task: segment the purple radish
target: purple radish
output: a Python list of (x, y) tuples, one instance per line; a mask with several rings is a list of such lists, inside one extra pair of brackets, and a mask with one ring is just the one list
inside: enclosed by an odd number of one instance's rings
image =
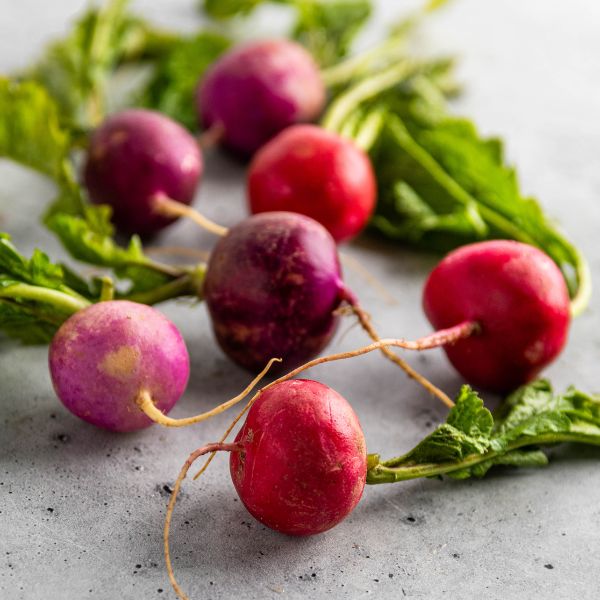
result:
[(123, 233), (150, 236), (174, 221), (173, 217), (161, 214), (157, 207), (161, 199), (186, 205), (192, 202), (203, 171), (203, 162), (201, 152), (194, 137), (176, 122), (157, 112), (143, 109), (129, 109), (108, 117), (92, 135), (84, 170), (84, 180), (91, 199), (95, 204), (109, 204), (112, 208), (114, 225)]
[(245, 157), (251, 156), (254, 152), (283, 129), (297, 123), (314, 121), (322, 111), (325, 101), (325, 87), (316, 64), (308, 52), (298, 44), (285, 40), (265, 40), (251, 43), (234, 48), (216, 61), (199, 84), (196, 97), (198, 115), (204, 127), (220, 130), (221, 141), (227, 148)]

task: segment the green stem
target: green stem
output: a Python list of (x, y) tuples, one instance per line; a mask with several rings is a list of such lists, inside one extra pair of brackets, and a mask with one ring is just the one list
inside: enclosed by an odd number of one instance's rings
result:
[(111, 278), (107, 276), (101, 278), (102, 283), (99, 301), (101, 302), (113, 300), (115, 293), (114, 284)]
[[(432, 477), (471, 467), (525, 446), (539, 446), (570, 442), (575, 443), (581, 443), (600, 446), (600, 438), (596, 435), (590, 435), (574, 432), (565, 432), (561, 433), (550, 433), (537, 436), (525, 436), (508, 445), (505, 449), (498, 451), (490, 451), (484, 454), (476, 454), (465, 457), (462, 461), (447, 463), (430, 463), (402, 466), (403, 456), (379, 463), (369, 469), (367, 475), (367, 484), (391, 483), (419, 478)], [(371, 459), (369, 464), (373, 464), (377, 455), (369, 455)]]
[(396, 85), (405, 80), (413, 72), (412, 62), (404, 60), (370, 77), (363, 80), (338, 97), (331, 105), (322, 121), (322, 126), (326, 129), (335, 132), (339, 131), (349, 114), (363, 102)]
[(4, 288), (0, 289), (0, 298), (8, 298), (18, 300), (24, 300), (35, 301), (54, 306), (62, 312), (68, 314), (74, 313), (90, 305), (89, 301), (80, 296), (75, 296), (56, 290), (22, 283), (18, 283)]
[(203, 283), (206, 270), (206, 266), (202, 264), (197, 266), (193, 270), (178, 278), (168, 283), (148, 291), (135, 293), (120, 298), (132, 301), (151, 305), (172, 299), (184, 296), (193, 296), (201, 300)]
[(395, 59), (399, 59), (405, 52), (405, 45), (403, 37), (397, 36), (382, 43), (360, 54), (353, 56), (325, 69), (321, 70), (321, 76), (326, 86), (331, 87), (337, 85), (344, 84), (359, 76), (370, 67), (372, 63), (380, 58), (384, 58), (388, 60)]

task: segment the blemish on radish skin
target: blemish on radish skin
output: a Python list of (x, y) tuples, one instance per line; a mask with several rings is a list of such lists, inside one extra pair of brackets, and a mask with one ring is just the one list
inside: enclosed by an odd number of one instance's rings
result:
[(138, 366), (140, 358), (139, 351), (135, 348), (128, 346), (121, 346), (118, 350), (106, 354), (98, 366), (99, 370), (116, 379), (125, 380), (134, 373)]

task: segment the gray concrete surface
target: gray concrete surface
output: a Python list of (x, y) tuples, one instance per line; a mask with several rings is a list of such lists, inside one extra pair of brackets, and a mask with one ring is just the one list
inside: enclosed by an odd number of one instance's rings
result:
[[(367, 489), (358, 508), (346, 522), (329, 533), (308, 539), (288, 539), (261, 527), (244, 511), (231, 485), (223, 456), (199, 483), (187, 481), (175, 516), (172, 547), (178, 577), (193, 599), (408, 598), (599, 598), (600, 561), (600, 450), (567, 447), (551, 450), (552, 465), (539, 471), (498, 471), (482, 481), (451, 482), (423, 481)], [(219, 436), (230, 415), (184, 430), (151, 429), (132, 435), (111, 435), (80, 422), (64, 410), (52, 392), (46, 366), (46, 348), (19, 346), (0, 340), (0, 599), (9, 600), (173, 598), (163, 565), (161, 536), (168, 487), (190, 450)], [(423, 43), (459, 54), (466, 92), (455, 109), (476, 119), (484, 132), (504, 135), (510, 158), (518, 164), (524, 189), (538, 197), (589, 257), (595, 278), (600, 281), (600, 202), (600, 5), (591, 1), (458, 0), (432, 22)], [(314, 370), (310, 375), (334, 387), (353, 403), (363, 424), (370, 450), (391, 456), (410, 447), (444, 416), (444, 410), (380, 357), (373, 355)], [(429, 330), (419, 306), (421, 284), (435, 258), (364, 239), (343, 250), (360, 259), (391, 291), (398, 303), (390, 306), (351, 271), (347, 276), (385, 334), (413, 336)], [(239, 391), (249, 376), (230, 364), (213, 343), (204, 308), (172, 303), (163, 309), (183, 330), (192, 355), (192, 377), (187, 393), (174, 412), (177, 417), (203, 410)], [(85, 2), (81, 0), (2, 0), (0, 8), (0, 73), (25, 65)], [(57, 243), (35, 220), (53, 193), (47, 181), (4, 162), (0, 167), (0, 212), (3, 226), (22, 248), (44, 247), (55, 256), (62, 256)], [(573, 382), (585, 390), (599, 390), (600, 320), (596, 295), (589, 310), (573, 325), (569, 347), (547, 373), (559, 389)], [(242, 168), (221, 157), (211, 155), (197, 205), (218, 221), (231, 225), (244, 214)], [(193, 24), (192, 0), (147, 0), (138, 3), (140, 10), (163, 23), (190, 29)], [(455, 392), (461, 382), (440, 353), (410, 359), (446, 391)], [(212, 240), (184, 222), (167, 233), (161, 241), (208, 249)], [(363, 336), (347, 322), (330, 348), (351, 348), (363, 343)], [(370, 35), (375, 35), (404, 2), (383, 1)]]

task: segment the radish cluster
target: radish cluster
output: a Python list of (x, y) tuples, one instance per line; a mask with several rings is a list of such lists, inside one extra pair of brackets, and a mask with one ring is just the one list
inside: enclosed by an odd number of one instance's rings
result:
[[(280, 357), (280, 370), (300, 372), (332, 339), (343, 302), (351, 305), (376, 343), (366, 350), (381, 349), (355, 298), (344, 284), (336, 243), (353, 238), (364, 229), (374, 209), (378, 190), (368, 156), (351, 142), (306, 122), (316, 119), (323, 107), (326, 92), (316, 66), (304, 49), (287, 41), (267, 41), (236, 48), (217, 61), (197, 87), (196, 104), (202, 125), (218, 133), (220, 143), (237, 154), (253, 158), (248, 171), (247, 192), (251, 216), (230, 229), (212, 228), (221, 236), (208, 260), (202, 293), (219, 347), (237, 364), (256, 373)], [(456, 370), (471, 384), (503, 393), (530, 381), (560, 353), (566, 342), (570, 323), (570, 301), (565, 279), (556, 264), (539, 249), (519, 242), (502, 240), (470, 244), (447, 255), (429, 275), (423, 291), (423, 310), (437, 332), (413, 342), (387, 340), (387, 345), (419, 350), (442, 346)], [(215, 443), (193, 452), (179, 476), (176, 492), (195, 458), (216, 450), (230, 451), (230, 475), (240, 499), (255, 518), (272, 529), (292, 536), (322, 533), (341, 522), (358, 504), (366, 482), (367, 460), (365, 440), (358, 419), (347, 401), (331, 388), (311, 380), (288, 380), (290, 373), (258, 393), (233, 444)], [(167, 414), (185, 390), (189, 374), (189, 359), (183, 338), (175, 326), (154, 309), (124, 300), (99, 303), (74, 315), (60, 328), (50, 346), (49, 365), (55, 391), (70, 412), (97, 426), (125, 433), (157, 423), (178, 426)], [(182, 212), (170, 212), (173, 204), (190, 205), (202, 176), (203, 162), (197, 140), (177, 124), (153, 111), (129, 110), (110, 117), (92, 136), (83, 175), (92, 201), (111, 205), (114, 223), (122, 232), (153, 235)], [(241, 399), (258, 379), (238, 397), (216, 409), (223, 410)], [(217, 412), (182, 420), (179, 425), (196, 422)], [(174, 493), (168, 514), (166, 534), (176, 497)]]

